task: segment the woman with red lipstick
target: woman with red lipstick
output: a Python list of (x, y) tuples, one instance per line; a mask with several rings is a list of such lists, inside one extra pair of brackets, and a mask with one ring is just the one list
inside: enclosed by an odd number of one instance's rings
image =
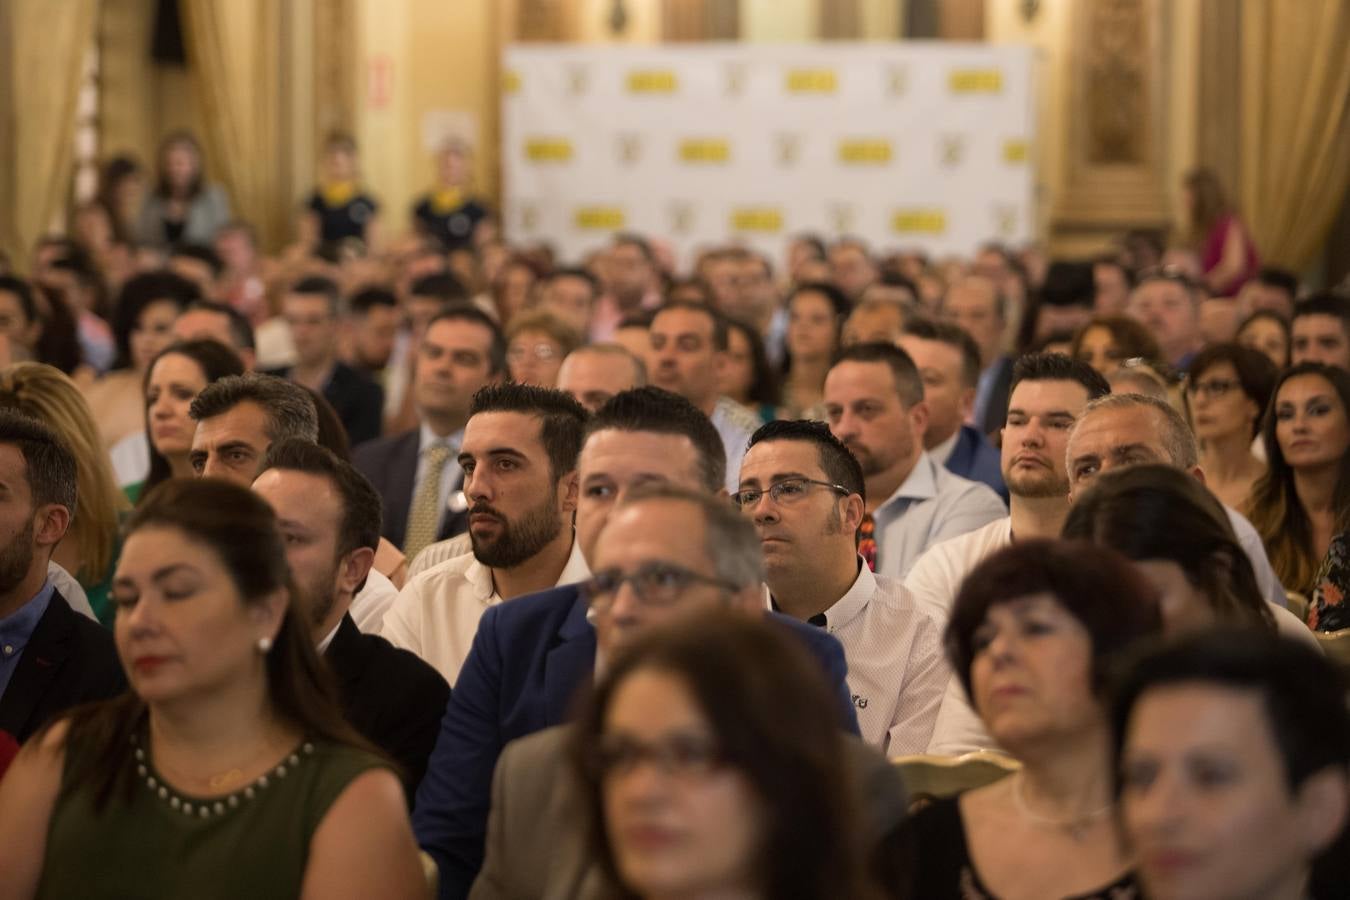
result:
[(1245, 505), (1254, 484), (1265, 471), (1265, 464), (1252, 453), (1252, 441), (1259, 433), (1261, 421), (1279, 372), (1264, 354), (1235, 344), (1217, 344), (1200, 351), (1192, 362), (1185, 384), (1185, 397), (1192, 427), (1200, 447), (1200, 462), (1205, 475), (1205, 485), (1226, 505), (1235, 508)]
[(1347, 872), (1347, 807), (1350, 803), (1350, 718), (1345, 707), (1345, 683), (1333, 665), (1317, 650), (1252, 631), (1216, 630), (1189, 636), (1138, 659), (1118, 685), (1113, 706), (1114, 742), (1121, 822), (1150, 900), (1342, 900), (1350, 894)]
[(1105, 686), (1110, 667), (1138, 640), (1160, 633), (1161, 617), (1154, 592), (1127, 561), (1113, 552), (1083, 542), (1020, 541), (987, 558), (966, 578), (954, 602), (946, 638), (951, 666), (995, 742), (1023, 763), (1019, 771), (992, 784), (932, 803), (915, 814), (893, 849), (896, 855), (909, 854), (915, 868), (908, 896), (925, 900), (1134, 900), (1141, 897), (1115, 826)]
[(399, 780), (389, 766), (344, 720), (294, 594), (281, 535), (271, 507), (247, 489), (216, 479), (171, 479), (151, 493), (132, 516), (114, 581), (116, 644), (132, 690), (117, 699), (78, 708), (29, 740), (0, 785), (0, 891), (6, 898), (310, 898), (425, 897), (425, 886)]
[(590, 826), (590, 851), (605, 876), (603, 896), (613, 898), (724, 898), (728, 900), (869, 900), (878, 896), (864, 876), (863, 815), (854, 802), (860, 791), (849, 783), (850, 764), (835, 705), (816, 665), (792, 636), (751, 618), (719, 610), (641, 635), (616, 655), (576, 729), (573, 764), (583, 786)]
[(1256, 484), (1246, 513), (1262, 538), (1273, 569), (1286, 590), (1310, 595), (1315, 587), (1316, 575), (1334, 536), (1350, 526), (1350, 372), (1317, 363), (1303, 363), (1283, 372), (1275, 386), (1271, 407), (1262, 429), (1269, 470)]
[(147, 440), (150, 448), (150, 466), (144, 481), (128, 486), (127, 493), (134, 503), (160, 483), (172, 477), (196, 477), (188, 457), (196, 424), (188, 414), (191, 402), (205, 386), (225, 376), (243, 374), (243, 363), (232, 350), (214, 340), (193, 340), (173, 344), (155, 357), (146, 372), (143, 389)]

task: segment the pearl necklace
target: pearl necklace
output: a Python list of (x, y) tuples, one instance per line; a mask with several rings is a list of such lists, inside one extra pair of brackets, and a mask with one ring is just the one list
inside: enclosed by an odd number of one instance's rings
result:
[(1020, 814), (1031, 823), (1039, 827), (1049, 828), (1066, 832), (1075, 841), (1080, 842), (1086, 838), (1088, 829), (1095, 821), (1110, 812), (1116, 806), (1113, 801), (1098, 809), (1067, 819), (1058, 819), (1039, 815), (1029, 808), (1022, 791), (1023, 780), (1018, 772), (1012, 776), (1012, 791), (1014, 802)]
[(311, 742), (304, 743), (269, 772), (260, 776), (251, 784), (229, 795), (211, 800), (192, 801), (180, 796), (151, 772), (145, 751), (133, 737), (134, 752), (137, 776), (143, 780), (148, 789), (171, 809), (182, 813), (186, 816), (209, 819), (239, 807), (241, 803), (253, 800), (275, 780), (282, 779), (305, 758), (309, 757), (315, 751)]

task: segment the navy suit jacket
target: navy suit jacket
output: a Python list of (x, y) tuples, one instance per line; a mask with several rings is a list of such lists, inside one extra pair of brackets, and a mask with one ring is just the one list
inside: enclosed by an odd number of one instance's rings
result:
[(959, 436), (946, 465), (949, 471), (964, 478), (988, 485), (1000, 495), (1007, 506), (1010, 496), (1002, 478), (1000, 453), (974, 427), (962, 424)]
[[(466, 898), (483, 860), (493, 772), (504, 746), (510, 741), (565, 722), (571, 717), (578, 693), (590, 687), (595, 664), (596, 642), (594, 629), (585, 619), (586, 605), (576, 585), (567, 585), (491, 606), (485, 612), (448, 703), (436, 745), (416, 796), (412, 822), (419, 843), (436, 861), (440, 871), (440, 898)], [(839, 700), (844, 727), (856, 735), (859, 727), (845, 679), (847, 672), (842, 645), (824, 631), (778, 614), (767, 613), (800, 635), (820, 661)]]

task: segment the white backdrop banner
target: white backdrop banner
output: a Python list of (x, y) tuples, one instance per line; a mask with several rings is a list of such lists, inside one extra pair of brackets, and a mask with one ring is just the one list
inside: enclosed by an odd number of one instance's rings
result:
[(670, 241), (683, 264), (700, 248), (725, 241), (746, 244), (780, 261), (788, 238), (802, 232), (863, 237), (874, 249), (919, 247), (934, 255), (969, 254), (989, 239), (1015, 243), (1032, 240), (1035, 227), (1033, 50), (1029, 47), (914, 42), (799, 45), (704, 44), (645, 47), (513, 45), (505, 51), (503, 117), (504, 225), (512, 241), (548, 240), (571, 262), (605, 243), (614, 231), (634, 231)]

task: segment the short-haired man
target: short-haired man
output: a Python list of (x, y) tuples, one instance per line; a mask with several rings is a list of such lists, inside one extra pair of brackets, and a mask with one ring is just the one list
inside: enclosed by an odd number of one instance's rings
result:
[(1074, 334), (1091, 319), (1094, 313), (1095, 289), (1093, 268), (1090, 264), (1056, 260), (1049, 265), (1041, 289), (1032, 340), (1037, 341), (1059, 334)]
[(1350, 299), (1330, 292), (1311, 296), (1295, 305), (1292, 324), (1291, 363), (1316, 362), (1350, 371)]
[(730, 491), (736, 487), (740, 461), (746, 442), (758, 425), (753, 413), (719, 393), (719, 372), (725, 367), (728, 348), (728, 332), (725, 319), (711, 308), (686, 301), (676, 301), (661, 307), (653, 318), (649, 334), (650, 346), (648, 362), (652, 384), (684, 397), (709, 417), (722, 439), (727, 455), (727, 486)]
[(1126, 309), (1127, 314), (1147, 327), (1156, 339), (1165, 361), (1183, 372), (1203, 344), (1200, 323), (1201, 289), (1187, 277), (1177, 274), (1157, 274), (1144, 277), (1131, 293)]
[(595, 412), (611, 398), (620, 392), (644, 385), (646, 381), (646, 369), (642, 361), (617, 344), (594, 344), (581, 347), (568, 354), (559, 371), (557, 388), (569, 394), (591, 413)]
[(430, 663), (452, 684), (457, 678), (485, 608), (522, 595), (584, 580), (589, 573), (573, 534), (572, 520), (577, 496), (576, 462), (587, 412), (575, 400), (557, 390), (509, 383), (485, 387), (475, 395), (458, 455), (463, 477), (472, 552), (439, 563), (411, 577), (385, 615), (380, 634)]
[(288, 326), (295, 349), (295, 364), (271, 372), (319, 393), (329, 402), (344, 427), (350, 445), (355, 446), (380, 436), (384, 400), (382, 388), (367, 377), (338, 359), (340, 289), (335, 282), (325, 277), (313, 276), (301, 279), (291, 286), (282, 301), (282, 315)]
[(863, 297), (850, 313), (842, 328), (841, 345), (845, 347), (867, 343), (898, 343), (904, 326), (915, 310), (890, 299), (873, 296), (875, 285), (865, 291)]
[(838, 240), (829, 247), (828, 258), (832, 282), (851, 300), (859, 300), (864, 290), (878, 279), (879, 270), (865, 244), (857, 238), (846, 237)]
[(613, 340), (619, 322), (629, 315), (656, 307), (661, 302), (659, 270), (655, 253), (650, 243), (638, 234), (620, 233), (614, 237), (602, 260), (602, 277), (604, 291), (598, 299), (592, 312), (589, 336), (592, 342)]
[(864, 740), (890, 757), (926, 751), (938, 709), (950, 676), (942, 645), (943, 616), (919, 605), (898, 580), (874, 575), (857, 551), (857, 532), (863, 516), (865, 485), (859, 463), (824, 423), (799, 420), (770, 422), (754, 432), (741, 467), (739, 491), (731, 498), (756, 527), (764, 557), (765, 583), (773, 608), (828, 631), (843, 645), (848, 668), (848, 683)]
[(1275, 312), (1287, 321), (1292, 318), (1299, 289), (1298, 275), (1282, 268), (1266, 267), (1259, 270), (1256, 276), (1246, 282), (1238, 292), (1237, 301), (1239, 315), (1244, 318), (1254, 312), (1267, 310)]
[[(1117, 468), (1144, 463), (1159, 463), (1183, 470), (1204, 482), (1196, 437), (1181, 414), (1167, 401), (1139, 394), (1113, 394), (1093, 401), (1074, 425), (1066, 447), (1067, 468), (1070, 484), (1070, 499), (1085, 490), (1100, 473)], [(1288, 601), (1269, 561), (1259, 535), (1249, 521), (1238, 512), (1225, 506), (1225, 510), (1237, 538), (1250, 560), (1263, 595), (1274, 605), (1284, 607)]]
[(506, 367), (506, 345), (498, 325), (473, 306), (456, 306), (436, 315), (426, 326), (418, 348), (411, 388), (420, 425), (413, 429), (368, 443), (353, 450), (352, 463), (373, 483), (383, 499), (383, 536), (401, 549), (411, 561), (425, 545), (467, 530), (467, 520), (461, 507), (451, 512), (450, 499), (457, 492), (463, 476), (457, 459), (473, 397), (479, 389), (502, 378)]
[(379, 538), (380, 499), (368, 481), (349, 464), (316, 444), (290, 439), (272, 445), (252, 489), (273, 507), (286, 545), (287, 560), (298, 591), (297, 601), (315, 644), (333, 671), (344, 710), (354, 728), (391, 757), (399, 766), (410, 804), (431, 752), (450, 691), (445, 679), (411, 652), (394, 648), (386, 639), (359, 631), (350, 613), (351, 603), (370, 575)]
[(905, 351), (888, 344), (865, 344), (846, 349), (828, 372), (824, 388), (824, 403), (831, 430), (860, 462), (866, 483), (866, 514), (861, 525), (860, 552), (878, 574), (902, 579), (918, 556), (932, 544), (972, 530), (1004, 516), (1007, 509), (993, 489), (951, 473), (924, 450), (923, 441), (929, 418), (923, 383), (914, 363)]
[(1001, 428), (1006, 415), (1013, 361), (1004, 351), (1008, 320), (1007, 300), (994, 279), (981, 275), (970, 275), (951, 283), (942, 299), (941, 310), (943, 317), (955, 323), (970, 335), (979, 349), (981, 370), (977, 380), (976, 394), (970, 423), (983, 434), (989, 435)]
[(348, 301), (344, 325), (345, 334), (340, 353), (343, 361), (352, 368), (378, 381), (383, 377), (392, 357), (399, 330), (400, 316), (397, 297), (392, 291), (377, 287), (368, 287), (353, 294)]
[(924, 399), (929, 409), (929, 420), (924, 439), (925, 450), (956, 475), (988, 485), (1007, 502), (1008, 494), (1000, 471), (999, 454), (979, 431), (966, 423), (972, 414), (980, 368), (979, 350), (969, 335), (953, 323), (926, 319), (913, 319), (904, 326), (897, 343), (912, 358), (924, 383)]
[(22, 743), (53, 718), (76, 704), (115, 696), (127, 683), (110, 633), (95, 622), (72, 610), (49, 576), (49, 562), (54, 549), (65, 536), (77, 501), (76, 461), (72, 453), (46, 425), (15, 412), (0, 410), (0, 531), (6, 536), (0, 550), (0, 730)]
[[(919, 558), (905, 579), (905, 584), (921, 605), (947, 614), (963, 580), (987, 556), (1011, 543), (1015, 534), (1021, 540), (1058, 537), (1069, 510), (1069, 484), (1064, 464), (1069, 431), (1089, 402), (1111, 391), (1104, 378), (1086, 363), (1057, 354), (1034, 354), (1021, 357), (1015, 365), (1006, 424), (1002, 431), (1001, 454), (1002, 476), (1010, 492), (1010, 515), (952, 539), (936, 544)], [(983, 727), (971, 708), (957, 678), (951, 679), (927, 751), (940, 754), (957, 754), (993, 746)]]
[[(588, 607), (577, 585), (568, 585), (486, 608), (442, 722), (441, 735), (417, 797), (413, 824), (420, 844), (438, 861), (443, 897), (464, 897), (481, 863), (493, 769), (503, 747), (512, 740), (567, 721), (576, 692), (590, 683), (597, 662), (597, 636), (587, 617)], [(619, 393), (587, 422), (578, 468), (576, 539), (588, 564), (595, 560), (603, 531), (617, 505), (639, 486), (662, 483), (715, 496), (725, 489), (725, 454), (719, 437), (706, 416), (684, 399), (652, 386)], [(846, 706), (842, 651), (834, 644), (839, 668), (831, 673)]]
[(211, 301), (200, 300), (192, 303), (173, 323), (173, 336), (177, 340), (211, 339), (231, 348), (239, 355), (246, 371), (254, 371), (259, 357), (254, 330), (245, 317), (228, 305)]
[(581, 268), (564, 268), (551, 273), (542, 282), (539, 292), (538, 308), (549, 311), (571, 327), (578, 336), (590, 335), (591, 320), (600, 291), (599, 282), (591, 273)]

